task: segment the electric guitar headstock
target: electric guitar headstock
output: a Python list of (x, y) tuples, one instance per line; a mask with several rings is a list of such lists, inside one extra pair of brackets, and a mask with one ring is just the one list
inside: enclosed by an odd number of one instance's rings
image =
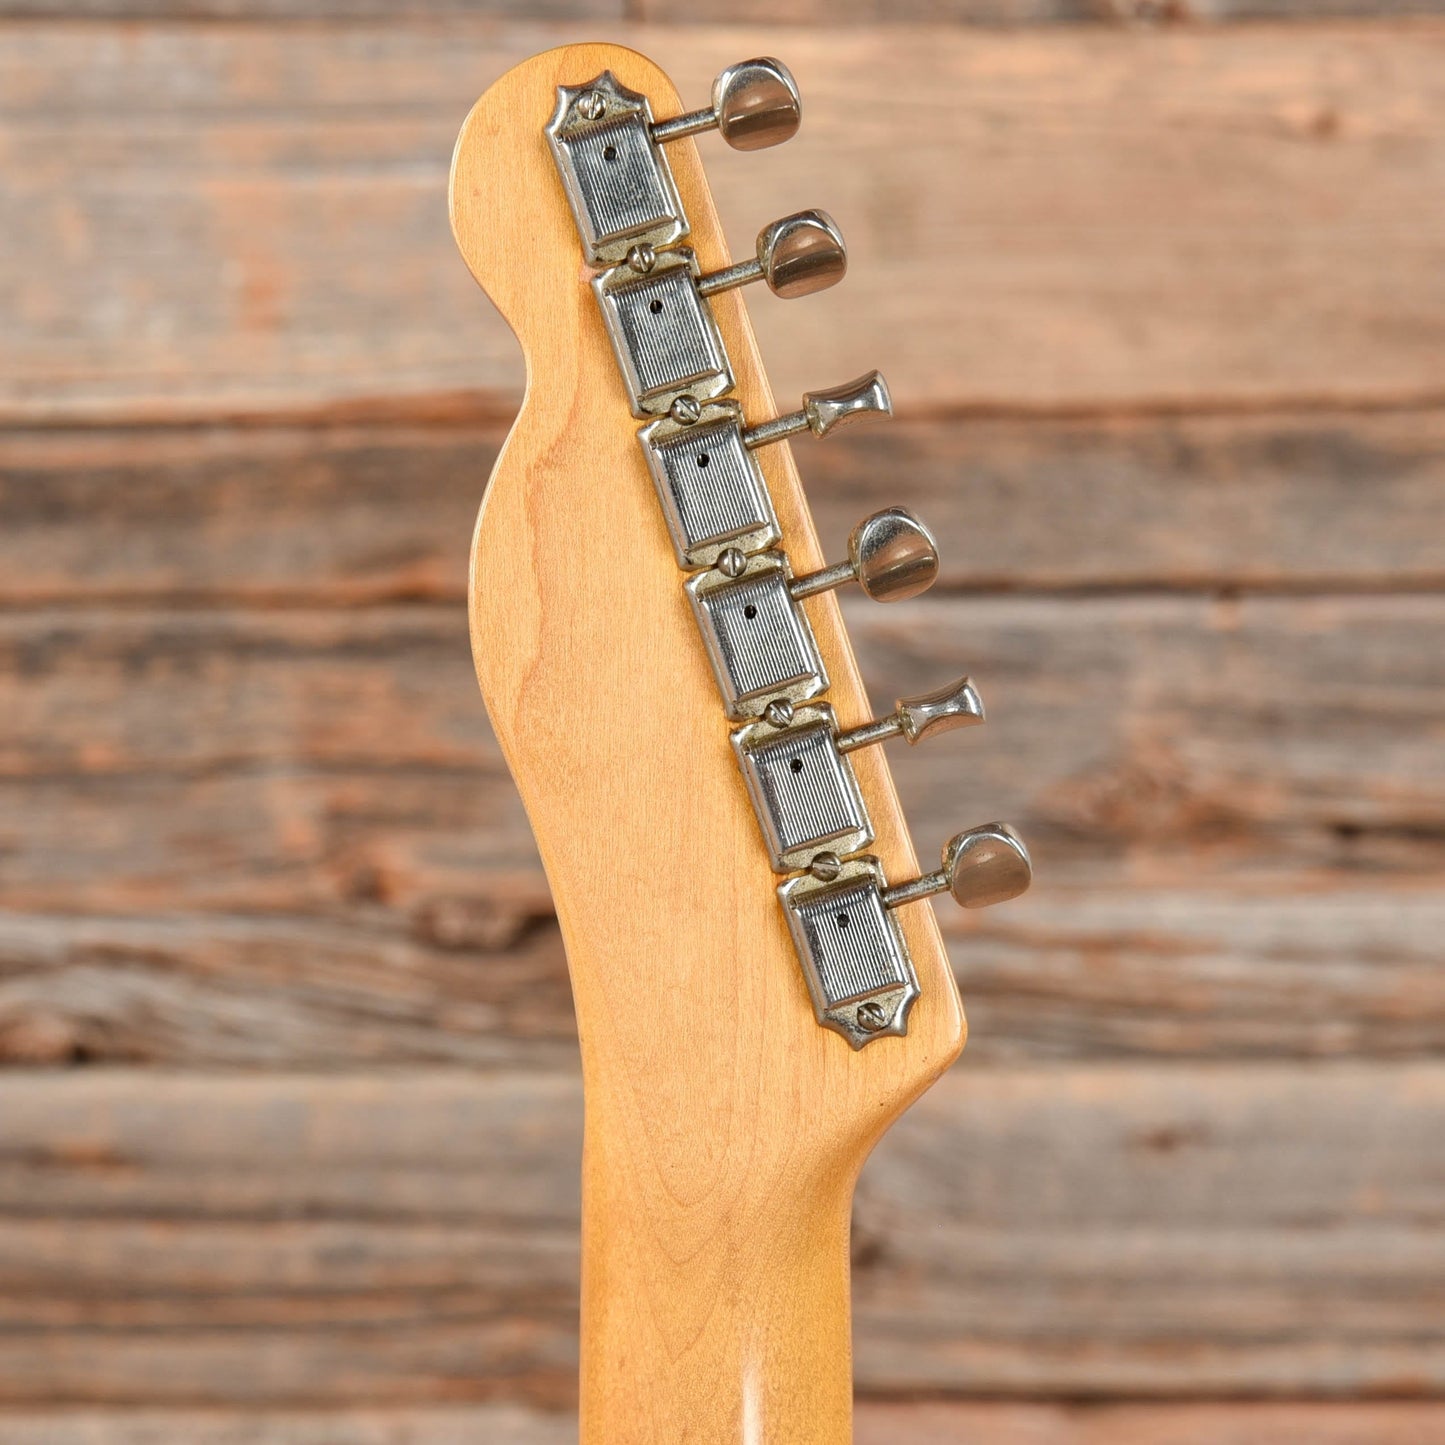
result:
[(949, 890), (966, 907), (1012, 898), (1029, 884), (1029, 856), (1012, 830), (994, 823), (958, 835), (936, 871), (919, 870), (880, 746), (982, 722), (980, 697), (966, 678), (873, 718), (832, 592), (848, 584), (885, 603), (923, 592), (939, 571), (935, 539), (906, 509), (888, 507), (858, 524), (843, 561), (822, 557), (786, 439), (890, 413), (889, 392), (878, 373), (807, 395), (795, 412), (774, 407), (739, 289), (756, 280), (786, 300), (831, 287), (846, 271), (844, 241), (827, 213), (810, 209), (763, 227), (753, 258), (731, 263), (692, 137), (713, 129), (744, 151), (789, 140), (802, 114), (795, 83), (779, 62), (757, 59), (723, 71), (707, 109), (688, 112), (659, 68), (623, 47), (581, 44), (542, 54), (508, 72), (478, 102), (462, 129), (452, 171), (451, 222), (467, 264), (517, 335), (528, 362), (527, 397), (487, 489), (474, 540), (469, 613), (480, 688), (536, 833), (569, 956), (586, 1086), (582, 1423), (584, 1444), (740, 1440), (834, 1445), (848, 1438), (851, 1405), (846, 1238), (853, 1178), (885, 1128), (960, 1052), (964, 1017), (927, 895)]

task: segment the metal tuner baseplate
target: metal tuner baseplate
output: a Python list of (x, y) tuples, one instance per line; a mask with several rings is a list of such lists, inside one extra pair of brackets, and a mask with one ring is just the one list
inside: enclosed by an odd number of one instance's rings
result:
[(829, 681), (810, 622), (790, 592), (790, 572), (785, 558), (778, 552), (763, 552), (750, 557), (723, 554), (720, 567), (694, 575), (685, 583), (730, 721), (741, 722), (760, 717), (774, 700), (799, 703), (826, 691)]
[(621, 261), (635, 245), (668, 246), (687, 235), (689, 227), (667, 160), (653, 138), (653, 117), (647, 97), (623, 87), (609, 70), (578, 87), (558, 87), (558, 105), (546, 132), (589, 262), (596, 266)]
[(809, 868), (819, 853), (849, 854), (861, 851), (873, 842), (873, 828), (850, 760), (839, 750), (837, 721), (831, 706), (820, 702), (795, 707), (781, 702), (769, 707), (762, 718), (734, 731), (731, 740), (760, 823), (774, 872), (784, 873)]
[(759, 466), (745, 441), (741, 407), (733, 400), (715, 403), (674, 406), (671, 414), (641, 429), (640, 438), (680, 565), (687, 569), (712, 567), (728, 547), (750, 554), (774, 545), (780, 538), (779, 524)]
[(845, 860), (819, 859), (812, 873), (786, 880), (778, 889), (819, 1023), (842, 1034), (856, 1051), (880, 1036), (906, 1034), (908, 1012), (919, 993), (918, 981), (900, 927), (883, 900), (884, 874), (877, 858), (865, 855)]
[(682, 246), (665, 252), (637, 246), (629, 252), (630, 260), (597, 276), (592, 283), (629, 396), (633, 414), (640, 417), (665, 415), (676, 400), (686, 395), (700, 402), (720, 397), (735, 385), (732, 370), (710, 307), (697, 288), (698, 267), (694, 252)]

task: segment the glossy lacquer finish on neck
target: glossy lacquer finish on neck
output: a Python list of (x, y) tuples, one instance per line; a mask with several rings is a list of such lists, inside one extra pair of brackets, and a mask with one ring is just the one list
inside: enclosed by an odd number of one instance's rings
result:
[[(452, 173), (452, 221), (467, 264), (517, 334), (528, 365), (528, 395), (487, 490), (474, 541), (469, 610), (478, 677), (493, 724), (532, 821), (565, 938), (578, 1018), (585, 1089), (581, 1400), (583, 1445), (841, 1445), (852, 1437), (847, 1220), (856, 1171), (884, 1129), (958, 1054), (963, 1016), (930, 908), (912, 907), (902, 919), (922, 989), (906, 1034), (856, 1051), (815, 1019), (660, 509), (544, 132), (560, 85), (578, 85), (605, 70), (649, 98), (659, 121), (685, 112), (672, 84), (648, 59), (616, 46), (586, 45), (546, 52), (509, 72), (480, 99), (461, 132)], [(880, 749), (857, 753), (856, 767), (890, 877), (912, 877), (916, 865)], [(759, 454), (789, 553), (799, 570), (823, 564), (787, 445)], [(808, 602), (832, 684), (829, 696), (844, 727), (865, 722), (870, 710), (833, 600)], [(733, 292), (713, 302), (748, 420), (776, 414), (741, 299)], [(703, 269), (729, 264), (694, 142), (684, 138), (668, 150)]]

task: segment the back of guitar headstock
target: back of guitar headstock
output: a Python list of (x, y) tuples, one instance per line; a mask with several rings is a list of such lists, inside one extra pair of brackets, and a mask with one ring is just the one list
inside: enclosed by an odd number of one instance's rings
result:
[(931, 909), (908, 904), (946, 886), (970, 906), (1009, 896), (1027, 886), (1028, 857), (1010, 830), (994, 824), (954, 839), (940, 872), (921, 879), (878, 741), (899, 733), (909, 741), (983, 717), (966, 679), (873, 721), (831, 588), (854, 581), (879, 600), (903, 599), (926, 587), (938, 570), (931, 537), (909, 513), (889, 508), (858, 527), (846, 562), (824, 564), (785, 437), (889, 409), (881, 377), (810, 395), (801, 411), (777, 416), (737, 287), (758, 278), (785, 298), (824, 288), (843, 273), (842, 241), (826, 214), (807, 211), (763, 230), (756, 259), (731, 266), (692, 135), (714, 127), (741, 150), (785, 139), (797, 123), (796, 91), (777, 62), (750, 62), (720, 75), (712, 108), (686, 113), (665, 74), (624, 47), (585, 44), (544, 53), (510, 71), (481, 98), (462, 129), (452, 170), (451, 221), (467, 264), (519, 337), (528, 364), (528, 395), (487, 490), (474, 539), (470, 602), (473, 648), (483, 696), (534, 827), (566, 942), (581, 1039), (585, 1100), (582, 1440), (839, 1442), (848, 1438), (850, 1411), (846, 1236), (853, 1177), (880, 1133), (960, 1052), (964, 1016)]

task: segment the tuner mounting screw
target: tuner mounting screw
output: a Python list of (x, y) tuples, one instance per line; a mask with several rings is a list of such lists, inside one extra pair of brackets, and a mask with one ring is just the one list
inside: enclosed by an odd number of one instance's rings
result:
[(794, 708), (791, 702), (784, 697), (770, 701), (764, 710), (764, 718), (770, 725), (776, 728), (784, 728), (792, 722), (794, 714)]
[(693, 395), (685, 393), (674, 399), (669, 409), (669, 414), (674, 422), (684, 426), (696, 424), (701, 418), (701, 405)]
[(599, 91), (588, 91), (580, 99), (578, 103), (578, 111), (585, 120), (594, 121), (602, 117), (606, 109), (606, 98)]
[(837, 880), (841, 870), (841, 862), (835, 853), (825, 851), (816, 855), (810, 865), (810, 872), (814, 878), (821, 882), (828, 883)]
[(735, 578), (741, 575), (746, 567), (746, 559), (743, 553), (736, 547), (727, 547), (719, 554), (717, 562), (718, 569), (726, 576), (730, 578)]
[(632, 246), (629, 250), (626, 258), (628, 266), (633, 270), (641, 274), (646, 274), (652, 271), (656, 263), (656, 253), (654, 247), (647, 243), (640, 243)]
[(869, 1032), (876, 1032), (885, 1027), (888, 1021), (887, 1013), (878, 1003), (870, 1001), (860, 1005), (856, 1011), (855, 1017), (859, 1027)]

